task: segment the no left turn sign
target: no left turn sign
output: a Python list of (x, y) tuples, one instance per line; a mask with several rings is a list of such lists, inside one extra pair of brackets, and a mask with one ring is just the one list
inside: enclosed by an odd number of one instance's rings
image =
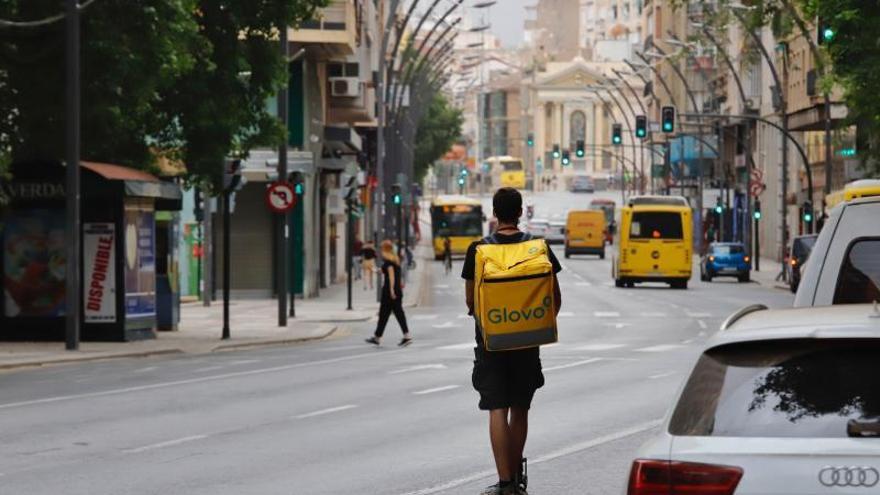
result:
[(283, 213), (292, 209), (296, 204), (296, 197), (293, 185), (287, 182), (273, 182), (267, 190), (266, 195), (267, 206), (274, 212), (279, 213)]

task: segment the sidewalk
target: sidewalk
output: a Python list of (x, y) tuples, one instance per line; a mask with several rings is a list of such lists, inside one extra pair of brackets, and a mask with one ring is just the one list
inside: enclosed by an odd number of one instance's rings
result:
[[(158, 332), (157, 339), (137, 342), (82, 342), (78, 351), (70, 352), (65, 350), (62, 342), (0, 342), (0, 370), (106, 359), (141, 357), (172, 354), (198, 354), (260, 346), (289, 344), (324, 339), (333, 334), (340, 325), (368, 321), (376, 315), (378, 310), (375, 290), (364, 290), (363, 280), (354, 280), (352, 311), (346, 310), (347, 290), (344, 282), (321, 290), (319, 297), (295, 301), (296, 317), (289, 319), (287, 328), (277, 326), (277, 299), (239, 299), (230, 301), (230, 340), (222, 340), (222, 300), (214, 301), (210, 307), (205, 307), (199, 302), (181, 304), (181, 319), (178, 332)], [(416, 249), (417, 268), (408, 274), (404, 304), (409, 308), (419, 304), (427, 286), (429, 246), (423, 245)]]
[(782, 270), (782, 264), (772, 259), (766, 258), (760, 258), (760, 271), (751, 271), (751, 279), (764, 287), (779, 289), (788, 291), (789, 287), (787, 283), (781, 281), (777, 281), (776, 278)]

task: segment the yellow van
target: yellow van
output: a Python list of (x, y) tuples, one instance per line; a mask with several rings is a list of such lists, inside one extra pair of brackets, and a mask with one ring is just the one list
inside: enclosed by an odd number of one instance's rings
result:
[(569, 211), (567, 218), (565, 236), (565, 258), (569, 258), (573, 254), (596, 254), (601, 259), (605, 259), (606, 224), (605, 213), (601, 210), (589, 210)]
[(691, 209), (684, 198), (680, 198), (682, 203), (669, 202), (633, 201), (621, 211), (618, 252), (612, 265), (616, 287), (632, 287), (635, 283), (653, 281), (669, 283), (673, 288), (686, 289), (692, 273), (692, 250), (693, 230)]

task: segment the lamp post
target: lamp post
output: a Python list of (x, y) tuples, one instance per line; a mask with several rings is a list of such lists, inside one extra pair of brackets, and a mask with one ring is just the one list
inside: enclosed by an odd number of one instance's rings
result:
[(81, 254), (80, 158), (80, 20), (78, 0), (65, 0), (66, 52), (66, 133), (65, 151), (66, 159), (65, 183), (66, 187), (66, 275), (65, 286), (66, 296), (65, 329), (65, 348), (72, 351), (79, 349), (81, 311), (82, 313)]

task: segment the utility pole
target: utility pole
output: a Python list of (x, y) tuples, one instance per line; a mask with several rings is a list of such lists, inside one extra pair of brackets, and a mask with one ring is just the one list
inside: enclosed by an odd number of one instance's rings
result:
[(66, 0), (66, 120), (66, 228), (67, 232), (66, 261), (66, 280), (65, 349), (70, 350), (78, 350), (80, 337), (81, 295), (82, 290), (80, 265), (81, 261), (80, 147), (80, 21), (78, 0)]

